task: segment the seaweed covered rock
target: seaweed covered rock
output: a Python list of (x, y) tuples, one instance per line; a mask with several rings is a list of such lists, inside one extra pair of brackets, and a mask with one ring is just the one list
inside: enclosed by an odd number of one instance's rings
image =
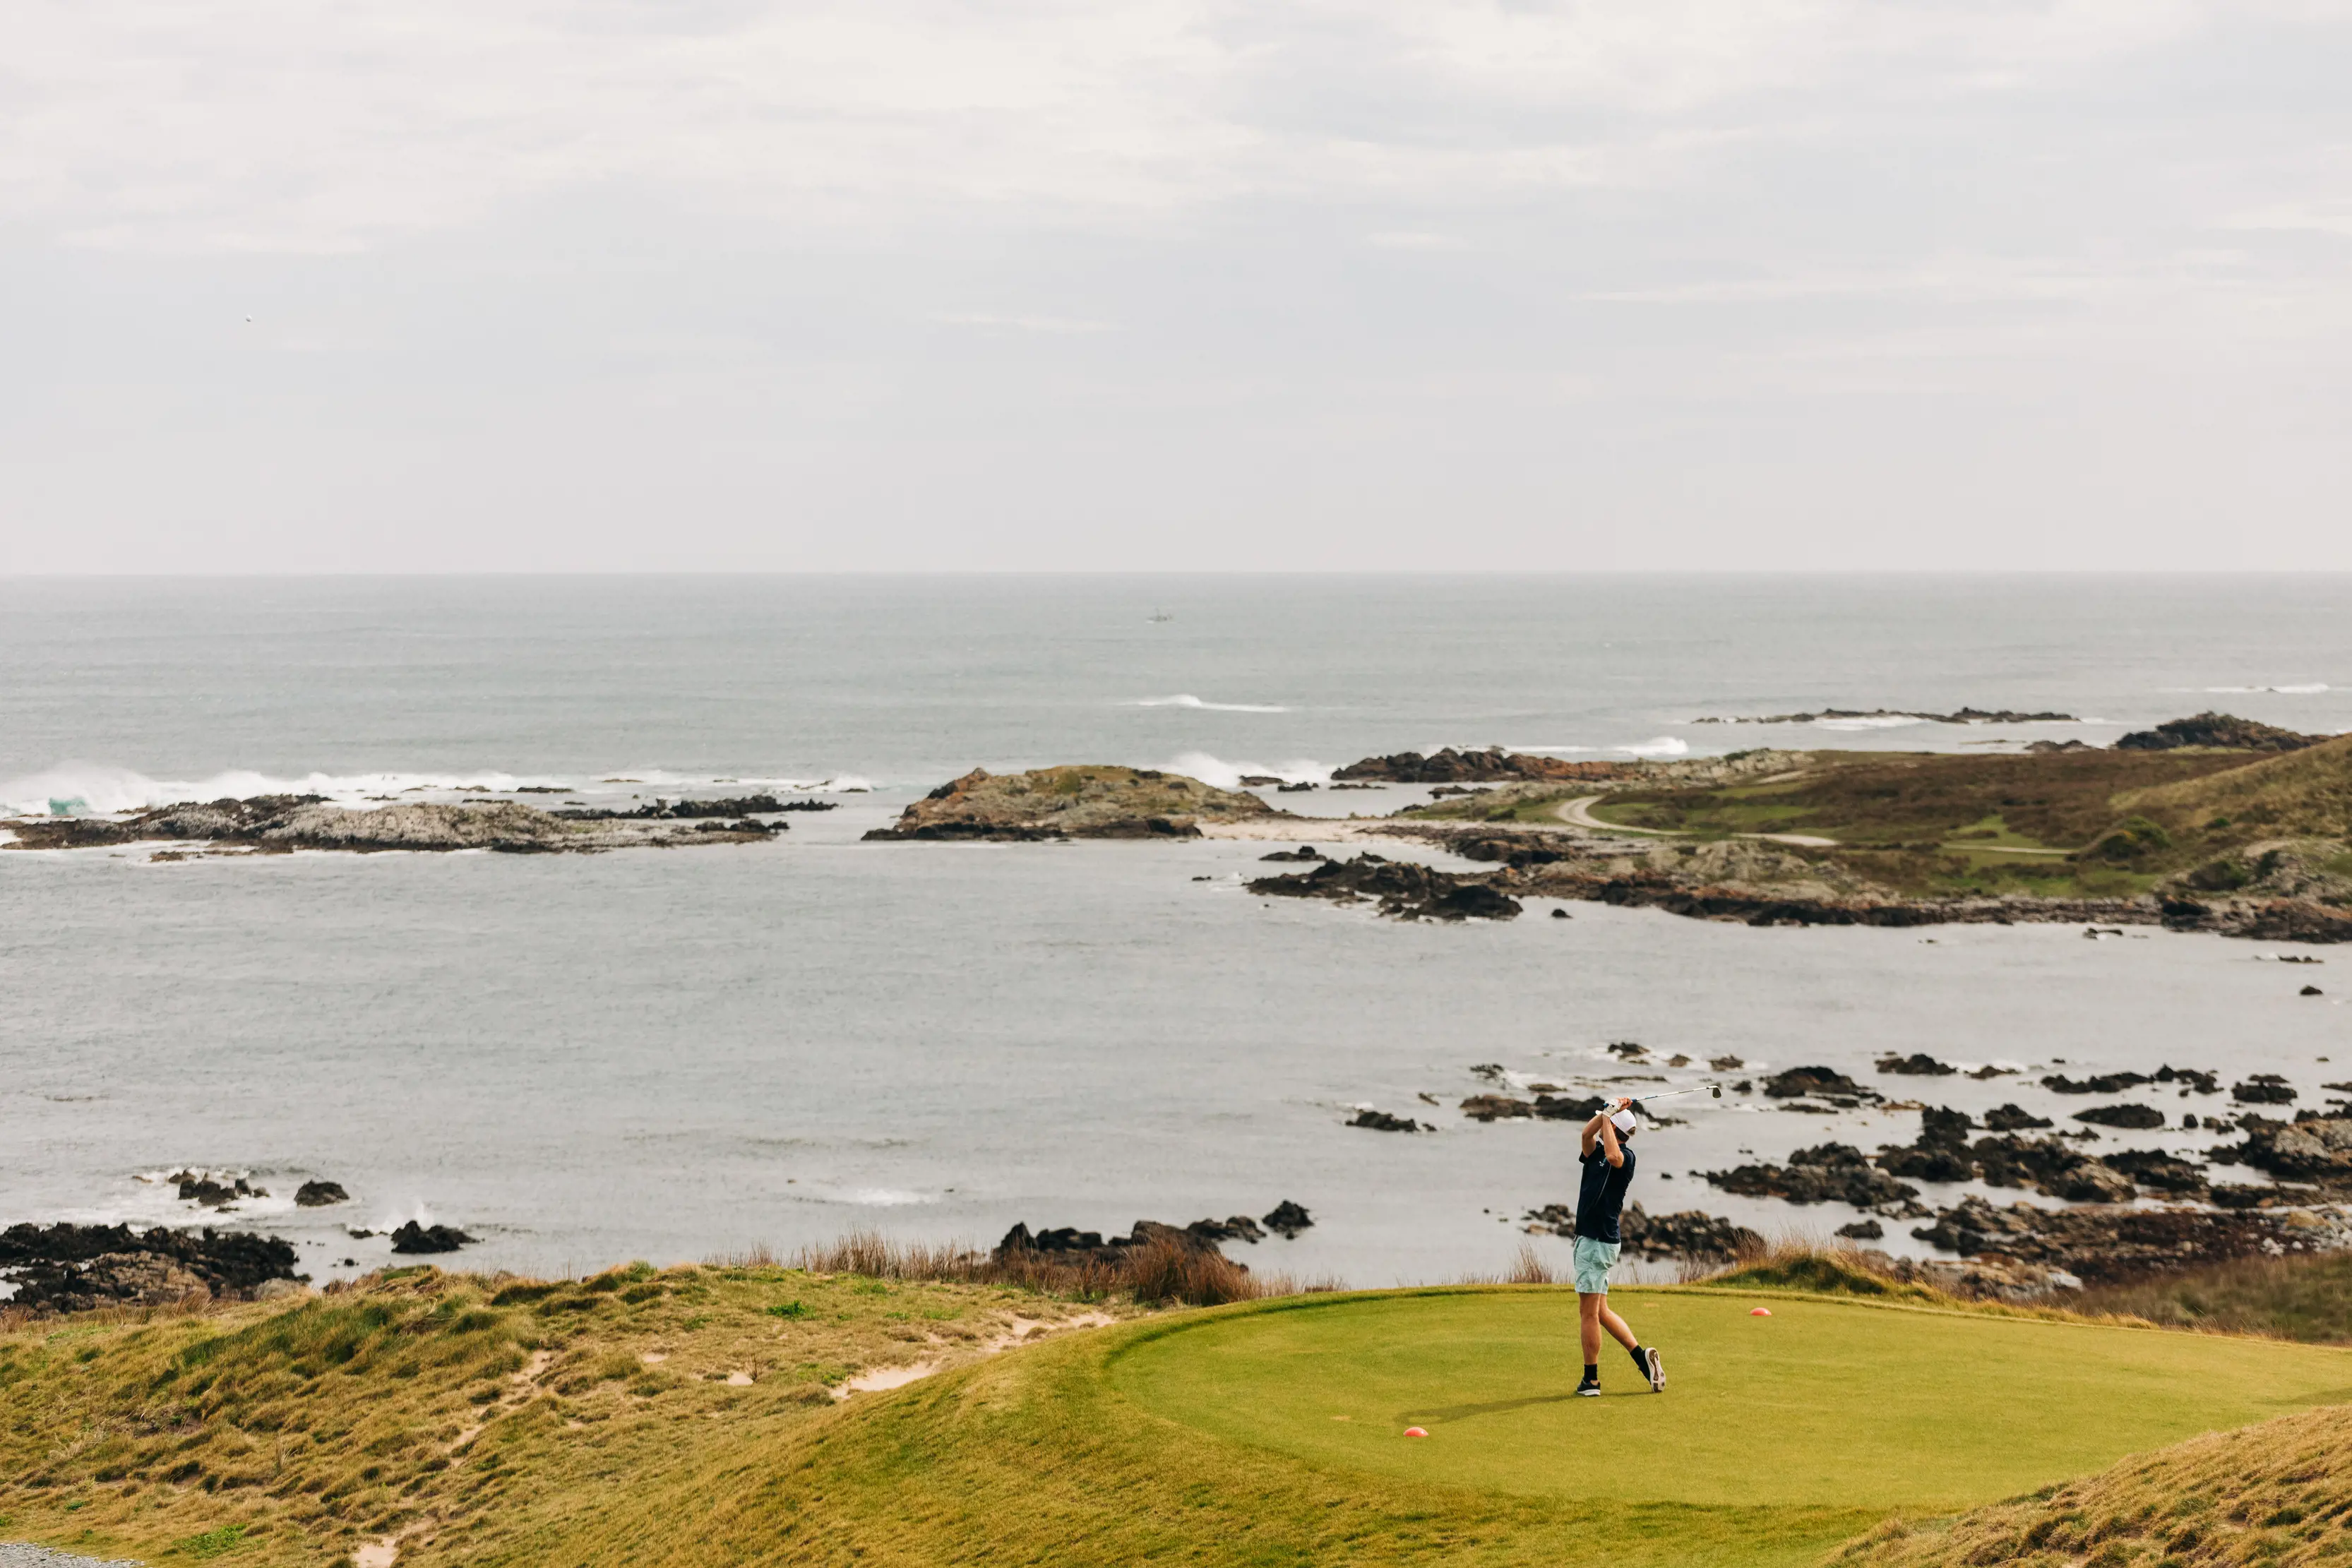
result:
[(1286, 1239), (1293, 1239), (1314, 1224), (1310, 1212), (1293, 1200), (1284, 1200), (1260, 1219), (1267, 1230)]
[[(1696, 1210), (1650, 1216), (1637, 1200), (1626, 1205), (1618, 1221), (1622, 1249), (1643, 1257), (1682, 1257), (1706, 1261), (1727, 1261), (1739, 1255), (1759, 1249), (1764, 1243), (1759, 1233), (1727, 1219)], [(1522, 1218), (1527, 1231), (1572, 1238), (1576, 1235), (1574, 1205), (1552, 1203), (1527, 1212)]]
[(1850, 1108), (1864, 1102), (1882, 1101), (1884, 1096), (1827, 1066), (1799, 1066), (1780, 1072), (1764, 1081), (1763, 1092), (1770, 1098), (1814, 1097)]
[(1848, 1145), (1832, 1144), (1797, 1152), (1787, 1166), (1766, 1164), (1743, 1165), (1726, 1171), (1696, 1173), (1710, 1184), (1738, 1196), (1778, 1197), (1797, 1205), (1841, 1201), (1864, 1209), (1901, 1204), (1917, 1196), (1917, 1189), (1867, 1164), (1860, 1151)]
[(1402, 919), (1512, 919), (1521, 913), (1524, 905), (1479, 875), (1442, 873), (1413, 862), (1393, 862), (1367, 852), (1352, 860), (1326, 862), (1310, 872), (1259, 878), (1248, 883), (1249, 892), (1264, 896), (1320, 898), (1344, 904), (1374, 900), (1381, 915)]
[(1344, 1124), (1349, 1127), (1388, 1132), (1412, 1133), (1435, 1130), (1432, 1126), (1417, 1122), (1410, 1116), (1401, 1117), (1371, 1108), (1364, 1108)]

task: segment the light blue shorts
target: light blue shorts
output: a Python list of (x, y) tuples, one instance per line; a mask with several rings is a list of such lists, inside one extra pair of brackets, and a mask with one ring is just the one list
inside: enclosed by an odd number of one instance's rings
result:
[(1578, 1236), (1573, 1241), (1572, 1259), (1575, 1289), (1579, 1293), (1605, 1295), (1608, 1291), (1610, 1273), (1620, 1254), (1622, 1245)]

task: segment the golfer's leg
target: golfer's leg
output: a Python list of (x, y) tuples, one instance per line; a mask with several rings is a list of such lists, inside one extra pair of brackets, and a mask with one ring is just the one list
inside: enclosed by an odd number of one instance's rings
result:
[(1601, 1339), (1601, 1316), (1606, 1310), (1606, 1296), (1595, 1294), (1580, 1294), (1580, 1304), (1582, 1355), (1585, 1365), (1597, 1364)]
[[(1607, 1297), (1585, 1298), (1598, 1301), (1597, 1326), (1605, 1329), (1611, 1336), (1631, 1352), (1641, 1348), (1638, 1339), (1624, 1320), (1607, 1305)], [(1587, 1360), (1592, 1360), (1600, 1346), (1596, 1333), (1588, 1337)]]

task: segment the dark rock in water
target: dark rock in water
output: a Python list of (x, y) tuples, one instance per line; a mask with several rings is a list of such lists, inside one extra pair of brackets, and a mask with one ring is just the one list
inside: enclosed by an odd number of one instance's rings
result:
[(2016, 1075), (2016, 1070), (1989, 1063), (1966, 1074), (1969, 1079), (1977, 1081), (1989, 1081), (1997, 1077)]
[(1414, 862), (1397, 862), (1368, 852), (1349, 861), (1327, 861), (1309, 873), (1259, 878), (1248, 883), (1248, 891), (1260, 895), (1322, 898), (1346, 904), (1374, 898), (1381, 915), (1402, 919), (1509, 919), (1517, 916), (1524, 906), (1480, 877), (1438, 872)]
[(1763, 1092), (1769, 1098), (1811, 1096), (1850, 1106), (1864, 1101), (1880, 1101), (1885, 1097), (1832, 1069), (1823, 1066), (1800, 1066), (1777, 1073), (1765, 1081)]
[(1999, 1133), (2050, 1128), (2054, 1124), (2051, 1119), (2035, 1115), (2012, 1103), (2006, 1103), (1986, 1113), (1983, 1125), (1990, 1131)]
[(1975, 1130), (1976, 1123), (1966, 1113), (1946, 1107), (1928, 1107), (1922, 1110), (1922, 1123), (1919, 1144), (1929, 1146), (1963, 1147), (1969, 1134)]
[(2094, 1108), (2074, 1114), (2073, 1120), (2091, 1124), (2130, 1130), (2154, 1130), (2165, 1125), (2165, 1117), (2161, 1112), (2148, 1105), (2127, 1103)]
[(1885, 1233), (1877, 1220), (1866, 1218), (1846, 1224), (1836, 1228), (1834, 1234), (1841, 1237), (1859, 1240), (1880, 1240)]
[(2200, 1094), (2212, 1094), (2220, 1092), (2219, 1075), (2213, 1071), (2188, 1069), (2178, 1069), (2167, 1065), (2160, 1068), (2152, 1082), (2163, 1084), (2180, 1084)]
[(1569, 911), (1564, 907), (1556, 906), (1551, 912), (1551, 918), (1564, 920), (1572, 918)]
[(2030, 1186), (2046, 1196), (2084, 1203), (2128, 1202), (2137, 1195), (2132, 1182), (2119, 1171), (2053, 1137), (2029, 1141), (2011, 1134), (1979, 1139), (1972, 1148), (1983, 1180), (1993, 1186)]
[(1500, 747), (1465, 752), (1448, 747), (1430, 755), (1408, 752), (1365, 758), (1334, 771), (1335, 780), (1370, 780), (1413, 784), (1512, 781), (1521, 779), (1608, 779), (1624, 776), (1635, 770), (1623, 764), (1606, 762), (1568, 762), (1554, 758), (1505, 752)]
[(1320, 787), (1317, 782), (1309, 780), (1280, 783), (1276, 786), (1278, 793), (1309, 792), (1316, 790)]
[(1501, 1063), (1487, 1062), (1472, 1065), (1469, 1070), (1473, 1076), (1490, 1082), (1499, 1083), (1506, 1080), (1507, 1071)]
[(2314, 985), (2306, 985), (2302, 988), (2298, 994), (2305, 997), (2316, 997), (2324, 994), (2321, 988)]
[(1876, 1071), (1885, 1074), (1923, 1076), (1947, 1076), (1956, 1074), (1959, 1069), (1938, 1061), (1925, 1053), (1915, 1053), (1906, 1058), (1890, 1055), (1876, 1061)]
[(2207, 1190), (2207, 1178), (2201, 1167), (2192, 1162), (2161, 1151), (2126, 1150), (2109, 1155), (2104, 1162), (2130, 1178), (2137, 1185), (2174, 1196), (2200, 1196)]
[(2318, 744), (2327, 737), (2305, 735), (2284, 728), (2210, 710), (2188, 718), (2167, 721), (2150, 730), (2127, 733), (2115, 743), (2118, 750), (2163, 750), (2197, 747), (2275, 752), (2295, 750)]
[(83, 1226), (63, 1223), (46, 1227), (20, 1223), (0, 1233), (0, 1277), (12, 1278), (17, 1289), (7, 1305), (39, 1312), (84, 1311), (101, 1306), (170, 1304), (188, 1299), (249, 1300), (269, 1281), (297, 1281), (295, 1249), (281, 1239), (238, 1232), (176, 1231), (158, 1227), (140, 1234), (127, 1226)]
[(2248, 1081), (2233, 1085), (2231, 1092), (2232, 1099), (2240, 1103), (2268, 1104), (2290, 1103), (2297, 1098), (2296, 1091), (2280, 1075), (2273, 1073), (2252, 1074)]
[(1259, 774), (1242, 775), (1237, 781), (1242, 788), (1263, 788), (1281, 786), (1285, 781), (1277, 776)]
[(178, 1197), (184, 1201), (193, 1201), (207, 1207), (222, 1207), (247, 1197), (268, 1198), (268, 1190), (252, 1186), (245, 1177), (235, 1177), (224, 1182), (208, 1174), (183, 1171), (168, 1178), (175, 1185)]
[(1266, 1229), (1287, 1239), (1294, 1239), (1315, 1223), (1308, 1211), (1294, 1201), (1285, 1200), (1261, 1218)]
[[(1742, 1253), (1760, 1249), (1764, 1242), (1759, 1234), (1732, 1221), (1695, 1210), (1662, 1215), (1648, 1215), (1638, 1201), (1627, 1204), (1619, 1218), (1621, 1245), (1626, 1252), (1647, 1257), (1684, 1257), (1710, 1261), (1727, 1261)], [(1553, 1203), (1529, 1211), (1522, 1217), (1529, 1233), (1547, 1232), (1569, 1239), (1576, 1235), (1574, 1205)]]
[(1459, 1107), (1465, 1115), (1481, 1122), (1492, 1122), (1498, 1119), (1533, 1117), (1536, 1109), (1529, 1102), (1507, 1095), (1483, 1094), (1469, 1097), (1461, 1102)]
[(569, 821), (646, 821), (736, 818), (753, 813), (778, 813), (788, 810), (833, 810), (831, 803), (796, 802), (788, 805), (771, 794), (762, 793), (740, 798), (701, 800), (656, 799), (652, 804), (626, 810), (594, 808), (557, 811), (552, 814)]
[(428, 1227), (412, 1219), (391, 1231), (391, 1251), (402, 1254), (436, 1254), (455, 1251), (478, 1239), (455, 1228), (437, 1224)]
[[(1728, 1171), (1696, 1173), (1708, 1183), (1738, 1196), (1780, 1197), (1797, 1205), (1837, 1201), (1865, 1208), (1897, 1203), (1917, 1197), (1917, 1189), (1882, 1172), (1859, 1163), (1832, 1165), (1746, 1165)], [(1843, 1150), (1844, 1145), (1823, 1146)], [(1860, 1151), (1852, 1151), (1858, 1162)], [(1806, 1151), (1818, 1155), (1821, 1150)]]
[(1831, 1169), (1864, 1167), (1869, 1163), (1861, 1150), (1850, 1145), (1830, 1142), (1812, 1147), (1797, 1150), (1788, 1157), (1790, 1166), (1810, 1166)]
[(1435, 1130), (1409, 1117), (1400, 1117), (1375, 1109), (1362, 1109), (1348, 1123), (1346, 1126), (1389, 1132), (1413, 1133)]
[(1197, 1220), (1184, 1228), (1187, 1233), (1202, 1240), (1213, 1243), (1241, 1241), (1254, 1245), (1264, 1239), (1265, 1234), (1256, 1220), (1245, 1215), (1236, 1215), (1221, 1221), (1212, 1218)]
[(339, 1183), (324, 1180), (311, 1180), (305, 1183), (298, 1189), (295, 1199), (298, 1207), (326, 1207), (348, 1201), (349, 1194)]
[(2038, 739), (2031, 742), (2021, 748), (2026, 754), (2040, 755), (2093, 750), (2096, 748), (2078, 738), (2070, 738), (2062, 742), (2046, 739)]
[(1955, 1183), (1974, 1179), (1979, 1170), (1964, 1146), (1931, 1144), (1923, 1138), (1918, 1145), (1883, 1147), (1875, 1160), (1878, 1166), (1892, 1176), (1940, 1183)]
[(2155, 1081), (2147, 1075), (2129, 1071), (2098, 1075), (2078, 1081), (2063, 1074), (2048, 1076), (2040, 1081), (2043, 1088), (2059, 1094), (2114, 1093)]
[(2211, 1156), (2216, 1163), (2246, 1165), (2281, 1177), (2317, 1182), (2335, 1188), (2352, 1187), (2352, 1118), (2314, 1118), (2284, 1124), (2250, 1113), (2240, 1124), (2247, 1135), (2242, 1144), (2214, 1150)]
[(1600, 1096), (1574, 1098), (1538, 1092), (1534, 1103), (1534, 1113), (1538, 1118), (1585, 1122), (1604, 1108), (1608, 1102)]
[(1328, 858), (1310, 846), (1301, 846), (1294, 851), (1272, 852), (1259, 857), (1262, 862), (1320, 862)]

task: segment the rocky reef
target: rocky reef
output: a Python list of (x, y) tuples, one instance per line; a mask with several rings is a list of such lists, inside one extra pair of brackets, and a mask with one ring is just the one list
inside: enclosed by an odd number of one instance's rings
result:
[(368, 810), (338, 806), (308, 795), (257, 797), (166, 806), (114, 818), (43, 817), (13, 819), (5, 823), (16, 849), (68, 849), (163, 841), (201, 844), (229, 852), (290, 852), (299, 849), (354, 852), (486, 850), (505, 852), (584, 852), (627, 847), (761, 841), (783, 828), (749, 820), (698, 820), (689, 828), (670, 827), (667, 821), (622, 820), (572, 821), (520, 802), (399, 803)]
[(1704, 716), (1691, 720), (1696, 724), (1810, 724), (1826, 720), (1880, 720), (1908, 719), (1952, 725), (1988, 724), (2082, 723), (2076, 716), (2053, 711), (1980, 710), (1969, 706), (1949, 713), (1895, 709), (1850, 710), (1831, 708), (1811, 712), (1736, 717)]
[(1375, 901), (1380, 914), (1396, 918), (1459, 921), (1468, 919), (1507, 920), (1520, 915), (1524, 906), (1485, 876), (1439, 872), (1416, 862), (1393, 862), (1368, 852), (1349, 861), (1323, 861), (1311, 872), (1261, 877), (1247, 883), (1249, 891), (1259, 895), (1324, 899), (1344, 904)]
[(1028, 841), (1083, 838), (1181, 838), (1199, 836), (1200, 824), (1281, 816), (1254, 794), (1223, 790), (1181, 774), (1107, 765), (1073, 765), (999, 776), (976, 768), (909, 805), (896, 824), (866, 832), (866, 840), (972, 840)]
[[(1618, 1222), (1622, 1250), (1648, 1258), (1678, 1257), (1706, 1262), (1727, 1262), (1742, 1254), (1762, 1249), (1765, 1242), (1759, 1233), (1724, 1218), (1696, 1210), (1650, 1216), (1638, 1201), (1626, 1204)], [(1574, 1206), (1554, 1202), (1523, 1215), (1523, 1229), (1531, 1234), (1548, 1233), (1569, 1239), (1576, 1236)]]
[(1571, 762), (1551, 758), (1506, 752), (1501, 747), (1493, 747), (1479, 750), (1463, 751), (1449, 747), (1426, 755), (1411, 751), (1361, 759), (1334, 771), (1334, 780), (1423, 784), (1495, 783), (1523, 780), (1591, 781), (1620, 779), (1639, 766), (1601, 761)]
[(91, 1226), (60, 1223), (44, 1227), (20, 1223), (0, 1233), (0, 1274), (16, 1286), (6, 1308), (39, 1313), (78, 1312), (103, 1306), (164, 1305), (192, 1301), (257, 1299), (298, 1282), (294, 1247), (280, 1239), (240, 1232), (171, 1230), (161, 1227), (138, 1233), (126, 1225)]
[(1223, 1219), (1204, 1218), (1181, 1228), (1148, 1220), (1138, 1220), (1129, 1234), (1109, 1236), (1069, 1227), (1032, 1229), (1025, 1222), (1013, 1225), (992, 1253), (997, 1262), (1038, 1255), (1064, 1264), (1118, 1267), (1139, 1249), (1157, 1243), (1184, 1251), (1223, 1255), (1221, 1243), (1237, 1241), (1255, 1245), (1270, 1232), (1291, 1240), (1314, 1224), (1307, 1208), (1286, 1199), (1259, 1219), (1240, 1214)]

